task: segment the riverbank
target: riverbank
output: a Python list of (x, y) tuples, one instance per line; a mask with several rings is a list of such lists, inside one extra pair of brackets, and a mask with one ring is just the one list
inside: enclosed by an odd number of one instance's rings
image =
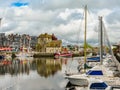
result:
[[(32, 56), (35, 58), (44, 57), (53, 57), (54, 59), (54, 53), (36, 53)], [(83, 55), (79, 53), (73, 53), (73, 57), (78, 57)]]

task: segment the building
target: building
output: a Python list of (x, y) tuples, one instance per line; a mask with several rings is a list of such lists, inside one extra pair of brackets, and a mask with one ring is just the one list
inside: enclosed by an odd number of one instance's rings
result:
[(62, 43), (62, 41), (57, 39), (55, 35), (53, 34), (51, 35), (46, 33), (44, 34), (39, 35), (38, 40), (37, 47), (36, 45), (36, 50), (40, 52), (53, 53), (57, 51), (61, 51)]
[(11, 49), (14, 51), (20, 51), (22, 47), (23, 49), (23, 47), (26, 48), (30, 48), (30, 47), (34, 50), (36, 46), (37, 42), (37, 36), (32, 36), (25, 34), (19, 35), (21, 34), (13, 34), (5, 35), (5, 33), (0, 33), (0, 48), (7, 47), (13, 48)]
[(21, 35), (17, 34), (8, 34), (10, 35), (6, 36), (8, 39), (9, 46), (14, 50), (12, 51), (19, 51), (20, 50), (20, 46), (21, 42), (20, 43), (21, 37)]
[(5, 43), (4, 42), (6, 38), (5, 37), (5, 33), (0, 33), (0, 47), (1, 47), (5, 46)]
[(34, 51), (36, 47), (36, 46), (38, 39), (37, 41), (37, 36), (31, 36), (30, 46)]

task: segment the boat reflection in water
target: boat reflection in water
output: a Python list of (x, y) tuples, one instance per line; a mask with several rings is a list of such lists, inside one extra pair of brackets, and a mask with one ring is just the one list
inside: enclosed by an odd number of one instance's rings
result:
[(11, 75), (15, 75), (22, 74), (24, 73), (29, 74), (31, 62), (33, 61), (25, 60), (21, 60), (16, 58), (16, 59), (9, 61), (5, 60), (0, 62), (1, 63), (0, 68), (0, 73), (1, 75), (5, 75), (7, 73)]
[(62, 64), (66, 64), (67, 58), (66, 60), (60, 59), (54, 59), (46, 58), (42, 58), (36, 59), (38, 58), (34, 59), (33, 58), (31, 59), (32, 58), (28, 59), (30, 58), (26, 59), (22, 59), (22, 60), (18, 58), (13, 59), (15, 60), (7, 61), (5, 60), (0, 62), (0, 75), (10, 74), (11, 75), (25, 74), (29, 75), (30, 71), (37, 71), (37, 73), (41, 76), (46, 78), (52, 75), (52, 76), (56, 74), (57, 72), (62, 70)]

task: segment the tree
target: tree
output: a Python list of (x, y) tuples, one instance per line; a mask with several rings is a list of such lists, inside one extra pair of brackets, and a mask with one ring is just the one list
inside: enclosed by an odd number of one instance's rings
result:
[(38, 44), (36, 46), (36, 51), (40, 52), (42, 48), (42, 45)]

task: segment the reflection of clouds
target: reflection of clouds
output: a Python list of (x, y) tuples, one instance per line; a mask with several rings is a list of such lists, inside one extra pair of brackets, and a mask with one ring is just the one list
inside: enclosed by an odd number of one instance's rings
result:
[(16, 77), (11, 77), (10, 75), (6, 75), (4, 76), (0, 76), (0, 90), (6, 90), (10, 88), (11, 87), (15, 86), (16, 84)]
[(60, 84), (58, 84), (60, 88), (63, 88), (67, 85), (65, 84), (69, 81), (63, 80), (60, 82), (58, 83)]
[[(21, 83), (22, 88), (19, 90), (54, 90), (54, 86), (55, 88), (54, 84), (55, 83), (53, 83), (49, 80), (47, 80), (43, 78), (39, 78), (37, 77), (36, 79), (28, 80), (24, 81), (24, 83)], [(47, 85), (47, 86), (46, 87), (46, 85)]]
[[(36, 73), (33, 71), (32, 71), (29, 76), (28, 76), (24, 74), (25, 75), (20, 75), (18, 79), (18, 85), (20, 89), (17, 90), (63, 90), (58, 88), (60, 87), (58, 86), (59, 84), (58, 85), (59, 81), (60, 80), (57, 80), (57, 83), (56, 80), (57, 79), (61, 78), (59, 77), (54, 77), (56, 78), (51, 77), (47, 78), (47, 79), (43, 77), (41, 77)], [(15, 88), (14, 90), (16, 90)]]
[(64, 78), (65, 72), (63, 72), (63, 68), (64, 68), (62, 65), (62, 71), (58, 71), (54, 76), (54, 78), (50, 78), (50, 82), (52, 80), (55, 86), (54, 88), (58, 88), (54, 90), (64, 90), (62, 89), (66, 86), (67, 80)]

